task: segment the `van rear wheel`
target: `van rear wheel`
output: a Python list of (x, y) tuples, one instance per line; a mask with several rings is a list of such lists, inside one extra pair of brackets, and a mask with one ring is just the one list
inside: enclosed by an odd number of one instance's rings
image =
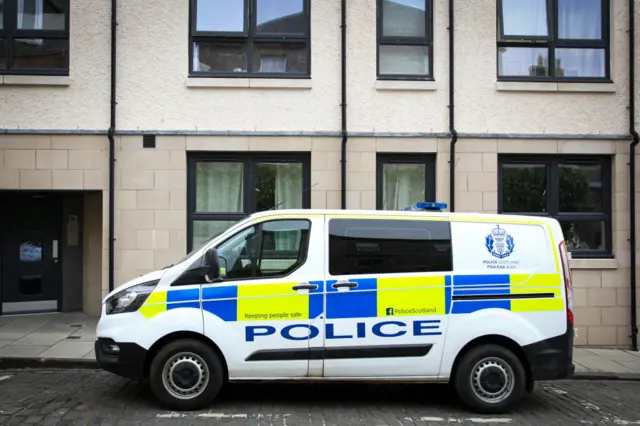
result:
[(160, 349), (152, 361), (150, 368), (149, 380), (152, 391), (162, 404), (173, 410), (193, 410), (205, 408), (215, 399), (223, 385), (224, 375), (222, 363), (216, 353), (207, 345), (200, 341), (192, 339), (181, 339), (169, 343)]
[(516, 355), (508, 349), (499, 345), (489, 344), (474, 348), (463, 355), (453, 379), (455, 388), (463, 403), (477, 413), (486, 414), (500, 414), (507, 410), (525, 394), (526, 375), (522, 364)]

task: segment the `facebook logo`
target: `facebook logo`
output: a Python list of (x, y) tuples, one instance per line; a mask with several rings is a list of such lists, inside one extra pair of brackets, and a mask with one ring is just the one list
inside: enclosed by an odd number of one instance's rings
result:
[(386, 315), (389, 316), (393, 316), (394, 314), (394, 308), (386, 308)]

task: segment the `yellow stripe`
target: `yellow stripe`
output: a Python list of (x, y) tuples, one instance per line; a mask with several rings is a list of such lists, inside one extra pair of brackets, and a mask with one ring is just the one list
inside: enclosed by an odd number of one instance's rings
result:
[[(565, 303), (564, 298), (557, 297), (552, 299), (548, 298), (542, 299), (533, 299), (511, 300), (511, 312), (531, 312), (554, 311), (560, 311), (564, 309)], [(554, 291), (554, 292), (558, 297), (560, 290)]]
[(143, 305), (143, 306), (139, 308), (139, 311), (145, 318), (149, 319), (161, 313), (166, 311), (167, 307), (166, 304), (156, 304), (154, 305)]
[(167, 300), (167, 292), (165, 291), (153, 291), (146, 300), (144, 305), (150, 305), (157, 304), (162, 303), (160, 304), (165, 304)]
[(391, 220), (398, 220), (421, 221), (449, 221), (448, 217), (438, 216), (422, 216), (418, 215), (414, 216), (408, 215), (369, 215), (347, 214), (329, 214), (325, 216), (329, 219), (335, 219), (339, 218), (346, 219), (368, 219)]
[(288, 295), (296, 295), (298, 294), (297, 290), (293, 290), (293, 288), (298, 282), (291, 282), (289, 283), (259, 284), (248, 284), (238, 285), (238, 298), (257, 297)]
[(237, 304), (237, 321), (263, 321), (286, 320), (300, 320), (309, 318), (309, 295), (297, 295), (295, 296), (286, 296), (262, 298), (239, 298)]
[(377, 299), (377, 317), (404, 316), (418, 316), (441, 315), (445, 315), (445, 287), (438, 287), (404, 290), (384, 289), (378, 290)]

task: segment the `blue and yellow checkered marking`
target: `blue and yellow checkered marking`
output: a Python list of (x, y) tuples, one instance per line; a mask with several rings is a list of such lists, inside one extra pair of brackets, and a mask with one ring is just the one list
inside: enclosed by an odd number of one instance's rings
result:
[[(220, 284), (203, 287), (201, 295), (199, 288), (181, 289), (154, 292), (139, 310), (147, 319), (169, 310), (184, 308), (202, 309), (228, 322), (245, 321), (301, 320), (317, 318), (324, 313), (328, 319), (372, 318), (410, 316), (431, 316), (472, 313), (484, 309), (503, 309), (515, 312), (535, 312), (563, 310), (565, 303), (561, 296), (562, 282), (560, 274), (493, 274), (371, 278), (351, 278), (351, 282), (358, 283), (357, 287), (342, 292), (332, 286), (338, 280), (311, 281), (319, 287), (303, 295), (292, 288), (297, 282), (288, 282), (268, 284)], [(506, 295), (528, 294), (530, 298), (522, 299), (504, 299)], [(534, 298), (531, 294), (553, 293), (554, 297)], [(452, 300), (457, 296), (466, 296), (472, 300)], [(473, 300), (473, 296), (483, 297), (483, 300)]]

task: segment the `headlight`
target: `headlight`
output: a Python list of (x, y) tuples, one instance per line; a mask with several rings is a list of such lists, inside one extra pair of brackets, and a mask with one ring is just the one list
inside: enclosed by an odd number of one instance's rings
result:
[(111, 296), (106, 302), (106, 315), (133, 312), (137, 311), (141, 307), (158, 284), (159, 280), (149, 281), (126, 289)]

